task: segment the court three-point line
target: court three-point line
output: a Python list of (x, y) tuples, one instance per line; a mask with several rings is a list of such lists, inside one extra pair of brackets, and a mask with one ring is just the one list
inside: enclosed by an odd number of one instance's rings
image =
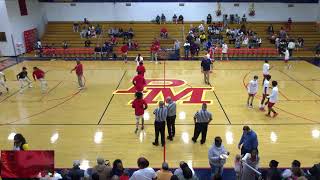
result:
[[(102, 120), (105, 115), (106, 112), (109, 106), (110, 105), (112, 100), (114, 96), (113, 92), (112, 95), (105, 108), (97, 124), (98, 126), (100, 124)], [(114, 89), (117, 90), (118, 89), (122, 81), (125, 76), (125, 75), (127, 72), (127, 70), (125, 70), (120, 80), (119, 81), (119, 82), (116, 88)]]
[[(227, 119), (229, 124), (232, 124), (223, 106), (215, 91), (213, 89), (212, 91), (214, 94), (219, 104), (225, 115)], [(212, 87), (211, 83), (210, 85), (209, 83), (210, 87)]]

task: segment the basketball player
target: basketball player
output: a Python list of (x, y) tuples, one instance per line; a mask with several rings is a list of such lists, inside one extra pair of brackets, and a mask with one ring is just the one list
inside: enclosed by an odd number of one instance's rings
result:
[(263, 90), (261, 103), (259, 108), (261, 111), (265, 111), (264, 106), (265, 108), (265, 105), (269, 102), (267, 101), (264, 105), (264, 102), (267, 96), (269, 96), (268, 92), (269, 90), (269, 82), (271, 78), (271, 76), (270, 75), (266, 75), (265, 78), (263, 85)]
[(138, 132), (139, 122), (141, 118), (142, 123), (141, 130), (145, 129), (144, 128), (144, 119), (143, 114), (144, 116), (144, 109), (145, 111), (148, 107), (147, 103), (143, 100), (143, 96), (142, 92), (136, 92), (135, 95), (136, 99), (132, 102), (132, 108), (136, 109), (135, 110), (136, 126), (135, 133), (137, 133)]
[(47, 89), (47, 83), (45, 79), (44, 80), (45, 76), (45, 72), (40, 69), (37, 67), (33, 67), (33, 75), (34, 81), (39, 80), (40, 82), (40, 86), (42, 93), (45, 93)]
[(31, 82), (32, 84), (32, 82), (28, 76), (27, 68), (25, 67), (23, 67), (21, 72), (18, 74), (17, 75), (17, 80), (19, 81), (20, 85), (20, 93), (23, 93), (25, 85), (24, 87), (24, 84), (27, 83), (27, 86), (30, 88), (32, 88)]
[(141, 61), (142, 62), (143, 62), (143, 58), (139, 52), (138, 56), (136, 56), (135, 60), (137, 64), (138, 67)]
[[(247, 86), (248, 90), (248, 94), (247, 105), (249, 108), (253, 108), (253, 104), (252, 106), (254, 98), (254, 97), (258, 90), (258, 77), (259, 76), (255, 75), (253, 80), (251, 80)], [(249, 100), (251, 99), (251, 101)], [(249, 102), (250, 101), (250, 104)]]
[(75, 71), (78, 79), (79, 89), (80, 90), (82, 90), (84, 88), (83, 77), (83, 66), (79, 60), (76, 61), (77, 65), (71, 70), (71, 74), (74, 70)]
[(209, 78), (212, 66), (211, 65), (212, 63), (210, 58), (206, 55), (205, 55), (202, 60), (201, 65), (201, 70), (204, 75), (204, 80), (205, 84), (211, 85), (210, 84)]
[(262, 85), (263, 85), (267, 75), (269, 75), (269, 71), (271, 68), (270, 67), (270, 63), (269, 65), (268, 60), (265, 60), (265, 63), (263, 65), (263, 78)]
[(286, 65), (285, 67), (288, 69), (292, 68), (291, 67), (291, 64), (289, 64), (289, 60), (290, 56), (289, 50), (286, 48), (284, 52), (283, 51), (284, 57), (284, 61)]
[[(9, 92), (9, 88), (7, 86), (5, 82), (6, 82), (6, 77), (4, 73), (0, 71), (0, 86), (1, 86), (6, 89), (7, 93)], [(2, 93), (3, 92), (0, 92), (0, 96)]]
[(137, 73), (141, 72), (141, 74), (144, 78), (144, 72), (145, 74), (146, 70), (143, 64), (143, 61), (140, 61), (139, 64), (139, 66), (137, 66), (136, 71)]
[(268, 106), (268, 114), (266, 114), (267, 117), (271, 117), (270, 113), (271, 114), (272, 111), (274, 113), (273, 117), (275, 117), (279, 114), (273, 109), (273, 107), (277, 101), (278, 99), (278, 89), (277, 85), (278, 85), (277, 81), (272, 81), (272, 88), (273, 86), (272, 90), (271, 95), (267, 97), (269, 99)]
[(135, 76), (132, 81), (133, 85), (134, 85), (137, 92), (143, 92), (143, 90), (146, 84), (145, 78), (142, 76), (142, 72), (138, 72), (138, 75)]

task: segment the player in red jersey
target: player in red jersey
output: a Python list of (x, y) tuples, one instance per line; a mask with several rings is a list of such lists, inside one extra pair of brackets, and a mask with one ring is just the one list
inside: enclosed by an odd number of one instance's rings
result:
[(136, 109), (135, 110), (136, 126), (135, 133), (139, 132), (138, 131), (139, 123), (140, 118), (142, 121), (141, 130), (145, 129), (144, 128), (144, 119), (143, 114), (144, 116), (144, 109), (145, 111), (148, 107), (147, 103), (143, 100), (143, 96), (142, 92), (136, 92), (135, 95), (136, 99), (132, 102), (132, 108)]
[(47, 81), (45, 79), (45, 72), (37, 67), (33, 67), (33, 77), (34, 81), (38, 80), (40, 82), (40, 86), (42, 93), (45, 93), (47, 89)]
[(124, 58), (125, 63), (127, 63), (127, 56), (129, 48), (127, 44), (125, 43), (124, 43), (120, 50), (121, 50), (122, 56), (123, 60)]
[(141, 73), (143, 72), (139, 72), (137, 73), (139, 74), (134, 77), (132, 82), (135, 87), (136, 91), (139, 92), (143, 92), (144, 87), (146, 84), (145, 78), (143, 77)]
[(76, 71), (77, 79), (78, 77), (79, 90), (82, 90), (84, 88), (83, 75), (83, 66), (79, 60), (76, 61), (77, 65), (71, 70), (71, 74), (73, 71)]
[(144, 72), (145, 74), (146, 70), (144, 66), (142, 61), (140, 61), (139, 63), (139, 67), (138, 65), (136, 69), (137, 73), (139, 73), (139, 71), (144, 78)]

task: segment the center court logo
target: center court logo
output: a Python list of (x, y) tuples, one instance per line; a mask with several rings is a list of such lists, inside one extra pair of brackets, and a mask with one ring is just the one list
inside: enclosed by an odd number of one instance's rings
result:
[[(165, 81), (162, 79), (146, 79), (146, 85), (144, 91), (144, 100), (149, 104), (157, 104), (161, 100), (165, 99), (166, 97), (170, 97), (179, 104), (199, 104), (206, 103), (211, 104), (212, 100), (206, 99), (206, 93), (207, 93), (213, 90), (213, 87), (192, 87), (188, 85), (186, 81), (182, 80), (172, 79), (166, 79)], [(129, 89), (123, 90), (118, 90), (113, 93), (115, 94), (135, 94), (135, 89), (133, 85)], [(127, 103), (131, 104), (132, 100)]]

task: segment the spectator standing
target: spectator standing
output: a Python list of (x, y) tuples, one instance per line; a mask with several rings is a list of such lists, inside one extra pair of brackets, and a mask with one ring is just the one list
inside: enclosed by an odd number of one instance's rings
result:
[(270, 24), (267, 29), (268, 34), (270, 35), (274, 34), (274, 28), (272, 24)]
[(298, 40), (298, 46), (299, 48), (303, 48), (304, 46), (304, 39), (302, 37), (298, 37), (297, 42)]
[(67, 49), (69, 46), (67, 42), (68, 41), (63, 41), (62, 46), (63, 49)]
[(158, 51), (160, 50), (160, 46), (156, 44), (153, 44), (151, 47), (151, 61), (155, 61), (156, 64), (159, 62), (157, 61), (158, 59)]
[(189, 58), (190, 48), (190, 44), (187, 40), (184, 44), (184, 45), (185, 59), (188, 60)]
[[(252, 168), (256, 169), (256, 171), (259, 167), (259, 159), (258, 153), (256, 149), (254, 149), (250, 152), (252, 153), (246, 153), (242, 160), (245, 164), (242, 165), (242, 171), (241, 180), (256, 180), (256, 173), (251, 169)], [(252, 167), (251, 168), (248, 167), (248, 166)]]
[(174, 171), (174, 175), (177, 176), (179, 180), (198, 180), (198, 179), (195, 174), (193, 169), (190, 167), (189, 166), (186, 162), (182, 161), (181, 161), (179, 165), (180, 168), (179, 168)]
[(227, 60), (229, 60), (228, 57), (228, 45), (225, 43), (222, 44), (222, 49), (221, 60), (223, 60), (223, 57), (226, 56)]
[(212, 22), (212, 18), (211, 14), (208, 14), (207, 17), (207, 24), (211, 24)]
[(99, 175), (99, 179), (107, 180), (111, 180), (112, 176), (112, 168), (108, 165), (106, 165), (106, 161), (102, 158), (97, 158), (97, 165), (93, 167), (92, 172), (92, 174), (96, 174), (95, 173)]
[(205, 103), (202, 104), (202, 109), (195, 113), (194, 118), (195, 127), (194, 130), (194, 134), (192, 138), (192, 140), (195, 144), (197, 140), (197, 139), (201, 132), (202, 135), (201, 138), (201, 144), (204, 144), (206, 140), (206, 136), (208, 127), (208, 125), (212, 120), (212, 115), (211, 113), (207, 111), (207, 104)]
[(208, 152), (208, 156), (209, 162), (211, 168), (211, 172), (212, 176), (216, 175), (217, 174), (221, 174), (222, 176), (223, 171), (223, 167), (226, 162), (226, 158), (229, 154), (229, 153), (224, 147), (222, 144), (222, 140), (221, 137), (217, 136), (214, 140), (214, 144), (211, 146)]
[(157, 24), (160, 24), (160, 17), (161, 16), (157, 15), (155, 20)]
[(166, 18), (164, 14), (162, 12), (161, 19), (161, 24), (165, 24), (166, 22)]
[(99, 44), (98, 43), (94, 49), (95, 58), (96, 60), (97, 56), (98, 54), (101, 58), (102, 56), (102, 50)]
[(29, 147), (26, 141), (26, 140), (22, 134), (18, 133), (19, 134), (15, 134), (14, 139), (14, 141), (13, 150), (18, 151), (22, 151), (29, 150)]
[(289, 17), (287, 23), (287, 27), (288, 31), (291, 31), (292, 25), (292, 19), (293, 18)]
[(171, 178), (173, 174), (172, 173), (169, 169), (169, 167), (168, 163), (164, 162), (162, 164), (162, 168), (156, 172), (157, 176), (157, 180), (170, 180), (170, 178)]
[(239, 143), (238, 146), (239, 150), (241, 147), (241, 155), (243, 156), (247, 153), (253, 152), (251, 151), (255, 149), (257, 150), (258, 146), (258, 142), (257, 135), (253, 130), (251, 130), (249, 126), (243, 126), (243, 133)]
[(79, 23), (78, 22), (74, 22), (73, 27), (73, 32), (79, 32)]
[(139, 170), (135, 171), (131, 177), (130, 176), (130, 180), (156, 180), (157, 176), (153, 168), (149, 167), (149, 162), (146, 158), (142, 157), (140, 157), (137, 161), (137, 163)]
[(90, 47), (91, 45), (91, 41), (88, 39), (87, 38), (85, 42), (84, 43), (85, 48), (86, 47)]
[(159, 144), (158, 142), (159, 136), (159, 132), (161, 137), (161, 143), (163, 147), (165, 144), (165, 124), (166, 118), (168, 114), (168, 112), (167, 107), (164, 106), (164, 102), (162, 101), (159, 102), (159, 107), (155, 109), (153, 113), (155, 116), (155, 120), (154, 124), (155, 130), (155, 140), (152, 144), (156, 146), (160, 145)]
[(173, 101), (171, 97), (167, 97), (166, 99), (167, 105), (168, 114), (166, 119), (167, 123), (168, 133), (167, 140), (168, 138), (171, 142), (172, 141), (174, 136), (175, 136), (175, 128), (176, 112), (176, 102)]
[(242, 23), (246, 23), (247, 21), (246, 15), (244, 14), (243, 13), (242, 19)]
[(316, 56), (320, 56), (320, 42), (315, 48), (315, 52)]
[(177, 24), (177, 15), (175, 13), (172, 18), (172, 20), (173, 24)]
[(175, 53), (178, 58), (180, 57), (180, 42), (177, 38), (174, 43), (174, 47)]

